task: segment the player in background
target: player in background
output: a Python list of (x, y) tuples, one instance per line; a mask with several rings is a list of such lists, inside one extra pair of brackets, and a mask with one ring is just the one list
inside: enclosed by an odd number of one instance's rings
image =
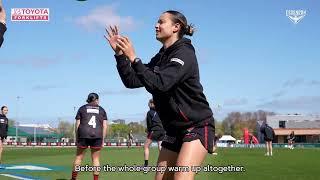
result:
[(265, 156), (271, 156), (273, 155), (272, 148), (272, 142), (275, 137), (275, 133), (272, 127), (270, 127), (266, 122), (261, 128), (260, 130), (263, 135), (264, 135), (264, 139), (266, 143), (267, 153), (266, 152)]
[(2, 163), (2, 157), (3, 147), (3, 143), (6, 141), (8, 129), (8, 118), (6, 116), (8, 112), (8, 110), (7, 106), (3, 106), (1, 107), (0, 122), (0, 166)]
[(134, 140), (133, 134), (131, 129), (128, 134), (128, 145), (127, 143), (129, 149), (131, 145), (132, 147), (132, 145), (134, 142), (133, 138)]
[(217, 150), (218, 148), (217, 143), (222, 136), (219, 134), (215, 134), (213, 140), (214, 140), (213, 145), (213, 151), (212, 155), (218, 155)]
[(294, 145), (295, 137), (294, 131), (292, 131), (288, 137), (288, 148), (293, 149), (294, 149)]
[(157, 142), (159, 151), (160, 153), (161, 147), (161, 143), (165, 135), (165, 131), (162, 125), (162, 123), (156, 111), (155, 110), (155, 106), (153, 100), (154, 99), (150, 99), (148, 105), (150, 109), (147, 113), (146, 120), (147, 125), (147, 129), (146, 130), (148, 135), (144, 144), (144, 157), (145, 163), (144, 161), (144, 166), (148, 166), (149, 152), (149, 148), (152, 142), (155, 141)]
[(6, 13), (4, 8), (2, 4), (2, 0), (0, 0), (0, 48), (4, 40), (4, 37), (3, 37), (6, 30), (7, 30), (6, 25)]
[(249, 135), (250, 139), (249, 137), (249, 148), (253, 148), (254, 144), (253, 146), (253, 136), (251, 135)]
[[(76, 166), (80, 166), (85, 154), (85, 151), (89, 146), (91, 150), (91, 155), (93, 166), (100, 167), (100, 152), (103, 146), (104, 140), (107, 130), (107, 115), (105, 111), (99, 104), (99, 98), (98, 94), (94, 93), (90, 93), (88, 96), (87, 101), (88, 104), (86, 104), (79, 108), (76, 117), (76, 122), (77, 150), (75, 160), (73, 166), (72, 176), (71, 179), (75, 180), (78, 174), (75, 170)], [(94, 180), (98, 180), (99, 175), (99, 171), (94, 171), (93, 174)]]

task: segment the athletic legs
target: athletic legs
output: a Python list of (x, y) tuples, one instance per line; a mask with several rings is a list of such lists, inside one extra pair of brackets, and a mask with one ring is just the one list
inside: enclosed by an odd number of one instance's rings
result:
[(189, 142), (183, 142), (182, 147), (177, 159), (176, 166), (180, 167), (183, 166), (189, 167), (189, 171), (185, 172), (179, 171), (174, 173), (174, 180), (193, 180), (195, 176), (195, 172), (191, 171), (192, 166), (201, 166), (201, 165), (205, 158), (208, 151), (204, 148), (199, 139)]
[(85, 149), (83, 148), (77, 148), (76, 157), (73, 164), (73, 168), (72, 175), (71, 179), (74, 180), (75, 180), (78, 174), (79, 173), (75, 171), (76, 166), (80, 166), (82, 161), (85, 154)]
[[(172, 151), (165, 148), (162, 148), (159, 155), (158, 160), (158, 164), (157, 162), (158, 167), (162, 167), (175, 166), (178, 157), (178, 153)], [(163, 173), (162, 173), (158, 171), (156, 173), (155, 180), (173, 180), (174, 176), (174, 173), (172, 172), (166, 171)]]
[(1, 138), (0, 141), (0, 165), (2, 162), (2, 157), (3, 147), (3, 143)]
[[(93, 166), (98, 167), (100, 167), (100, 155), (101, 149), (91, 149), (91, 154), (92, 162)], [(94, 171), (93, 174), (94, 180), (97, 180), (99, 175), (99, 172), (98, 171)]]
[(144, 166), (148, 166), (149, 153), (149, 149), (150, 145), (152, 142), (152, 140), (147, 138), (144, 144), (144, 159), (145, 161)]

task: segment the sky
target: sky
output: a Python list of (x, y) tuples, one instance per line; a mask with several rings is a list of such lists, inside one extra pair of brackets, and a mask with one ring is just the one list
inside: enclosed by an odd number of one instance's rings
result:
[[(89, 0), (82, 2), (74, 0), (2, 0), (7, 13), (7, 30), (3, 46), (0, 50), (0, 68), (1, 74), (0, 97), (0, 105), (7, 105), (9, 109), (8, 118), (17, 119), (21, 123), (35, 123), (55, 125), (61, 120), (73, 121), (77, 108), (84, 104), (87, 96), (92, 91), (100, 94), (100, 105), (105, 108), (110, 120), (121, 118), (130, 121), (143, 121), (148, 108), (147, 103), (151, 95), (143, 88), (131, 90), (125, 88), (119, 77), (113, 52), (104, 38), (105, 26), (116, 24), (120, 26), (121, 33), (129, 37), (133, 42), (136, 54), (147, 64), (163, 45), (155, 39), (155, 24), (162, 12), (173, 9), (182, 12), (187, 18), (189, 23), (195, 24), (196, 32), (190, 39), (195, 47), (200, 69), (200, 78), (205, 94), (217, 120), (222, 120), (229, 112), (236, 111), (243, 112), (261, 110), (271, 111), (281, 114), (295, 113), (308, 114), (320, 114), (320, 22), (320, 2), (313, 0), (253, 1), (220, 1), (214, 0), (202, 1), (162, 0), (137, 1), (121, 0), (116, 1), (98, 0)], [(10, 8), (50, 8), (50, 18), (49, 22), (20, 22), (10, 20)], [(286, 10), (305, 10), (305, 17), (295, 24), (286, 16)]]

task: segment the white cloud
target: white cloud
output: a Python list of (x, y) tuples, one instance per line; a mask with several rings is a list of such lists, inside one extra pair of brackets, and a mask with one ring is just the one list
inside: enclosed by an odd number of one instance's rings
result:
[(55, 89), (59, 87), (55, 85), (37, 85), (33, 87), (32, 90), (39, 91), (46, 91), (51, 89)]
[(315, 85), (320, 85), (320, 81), (316, 80), (313, 80), (308, 83), (308, 84), (312, 86)]
[(144, 92), (143, 89), (139, 88), (141, 89), (122, 89), (117, 91), (115, 90), (103, 90), (97, 94), (104, 96), (102, 95), (128, 95), (139, 94)]
[(22, 66), (22, 67), (26, 66), (30, 66), (34, 68), (45, 68), (50, 67), (53, 65), (57, 65), (60, 60), (60, 58), (56, 58), (38, 57), (32, 57), (28, 58), (24, 57), (25, 58), (18, 59), (0, 60), (0, 64), (5, 65), (9, 65)]
[(241, 98), (237, 99), (235, 98), (231, 98), (233, 99), (228, 99), (224, 101), (224, 105), (227, 106), (231, 106), (244, 105), (248, 103), (248, 100), (245, 98)]
[(105, 28), (110, 25), (119, 25), (121, 29), (119, 30), (124, 31), (126, 31), (131, 30), (135, 28), (136, 23), (133, 18), (134, 17), (128, 16), (121, 16), (117, 14), (115, 10), (115, 6), (109, 5), (104, 5), (106, 6), (101, 6), (96, 8), (89, 12), (89, 14), (82, 16), (74, 18), (74, 22), (85, 29), (90, 31), (99, 28)]
[(289, 110), (308, 111), (319, 111), (320, 103), (320, 96), (299, 96), (301, 97), (297, 97), (289, 99), (274, 100), (260, 105), (258, 105), (258, 107), (275, 109), (282, 110)]
[(283, 87), (295, 87), (301, 85), (305, 83), (305, 80), (301, 78), (297, 78), (295, 79), (286, 81), (283, 85)]
[(289, 80), (284, 83), (283, 86), (283, 87), (287, 88), (290, 87), (305, 86), (311, 86), (320, 85), (320, 81), (318, 80), (306, 80), (302, 78), (298, 78), (290, 80)]
[(287, 92), (283, 90), (280, 91), (273, 94), (273, 97), (276, 98), (283, 96), (286, 94), (287, 94)]

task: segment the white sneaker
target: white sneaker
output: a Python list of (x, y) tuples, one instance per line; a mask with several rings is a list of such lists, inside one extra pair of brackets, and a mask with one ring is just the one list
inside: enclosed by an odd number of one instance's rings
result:
[(269, 153), (266, 153), (265, 156), (269, 156)]
[(212, 155), (218, 155), (218, 153), (214, 153), (216, 152), (212, 153)]

